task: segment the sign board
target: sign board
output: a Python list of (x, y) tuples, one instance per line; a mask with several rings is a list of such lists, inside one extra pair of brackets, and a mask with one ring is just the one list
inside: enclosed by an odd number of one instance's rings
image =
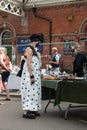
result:
[(71, 40), (64, 40), (64, 54), (72, 54), (73, 50), (72, 51), (73, 41)]
[(18, 41), (18, 53), (23, 53), (30, 42), (31, 41), (27, 38), (19, 38)]
[[(18, 53), (23, 53), (28, 45), (29, 45), (30, 41), (30, 39), (28, 38), (19, 38), (18, 41)], [(43, 46), (44, 45), (40, 44), (37, 49), (38, 52), (42, 52)]]

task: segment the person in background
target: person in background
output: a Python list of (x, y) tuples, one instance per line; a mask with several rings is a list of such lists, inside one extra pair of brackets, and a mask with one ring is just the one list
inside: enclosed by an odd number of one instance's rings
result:
[(43, 40), (40, 34), (32, 34), (30, 37), (30, 41), (32, 41), (28, 44), (30, 45), (26, 48), (24, 55), (25, 57), (25, 61), (22, 74), (21, 81), (21, 94), (22, 104), (23, 114), (23, 118), (34, 119), (37, 117), (35, 116), (40, 116), (40, 113), (38, 112), (41, 108), (41, 70), (40, 72), (41, 66), (40, 62), (39, 58), (40, 59), (36, 51), (36, 47), (38, 47), (39, 43), (41, 43)]
[(73, 74), (78, 77), (83, 77), (84, 75), (84, 65), (86, 61), (86, 57), (84, 53), (81, 51), (81, 47), (79, 46), (78, 46), (74, 48), (75, 58), (73, 64)]
[(49, 61), (49, 64), (51, 64), (52, 68), (54, 71), (59, 71), (57, 72), (61, 71), (59, 69), (59, 61), (61, 56), (62, 55), (58, 54), (58, 51), (56, 47), (53, 47), (52, 50), (52, 60)]
[[(0, 73), (0, 94), (2, 91), (3, 85), (2, 81), (2, 77)], [(0, 105), (2, 105), (3, 104), (0, 100)]]
[(7, 54), (7, 49), (4, 47), (0, 47), (0, 71), (2, 79), (3, 86), (6, 91), (6, 100), (9, 101), (10, 101), (10, 97), (8, 85), (8, 80), (12, 67), (12, 65), (10, 59)]

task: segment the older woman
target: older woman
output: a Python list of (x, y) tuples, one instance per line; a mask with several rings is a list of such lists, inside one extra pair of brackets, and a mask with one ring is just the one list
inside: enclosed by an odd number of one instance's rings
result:
[(42, 109), (41, 108), (41, 78), (40, 65), (40, 61), (37, 53), (35, 48), (36, 48), (37, 45), (38, 47), (39, 42), (43, 42), (41, 41), (43, 40), (41, 35), (37, 34), (32, 34), (34, 35), (31, 35), (30, 39), (31, 43), (29, 45), (26, 49), (24, 54), (25, 58), (25, 61), (22, 74), (21, 85), (21, 90), (22, 104), (23, 114), (23, 118), (35, 119), (36, 116), (40, 116), (40, 113), (38, 113), (38, 110)]
[(3, 86), (6, 91), (6, 100), (8, 100), (9, 102), (10, 98), (8, 85), (8, 80), (11, 70), (11, 63), (10, 59), (7, 55), (7, 51), (6, 48), (2, 47), (0, 47), (0, 74), (1, 72)]

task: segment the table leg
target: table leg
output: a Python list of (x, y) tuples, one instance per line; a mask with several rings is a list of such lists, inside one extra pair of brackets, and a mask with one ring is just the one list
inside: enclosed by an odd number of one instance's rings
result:
[[(49, 89), (49, 100), (45, 108), (44, 112), (47, 113), (47, 109), (50, 103), (54, 103), (54, 101), (52, 101), (51, 96), (51, 89)], [(58, 105), (59, 110), (62, 118), (63, 114), (60, 104), (58, 104)]]
[(55, 103), (53, 101), (49, 100), (45, 108), (44, 112), (47, 113), (47, 109), (50, 103)]
[(55, 102), (51, 101), (51, 89), (49, 89), (49, 100), (45, 108), (44, 112), (46, 113), (47, 111), (47, 109), (50, 103), (54, 103)]
[(58, 104), (59, 112), (60, 110), (61, 117), (63, 117), (63, 112), (61, 108), (60, 104)]
[(83, 107), (87, 107), (86, 105), (84, 105), (72, 106), (72, 104), (69, 104), (69, 105), (65, 113), (65, 120), (67, 120), (67, 116), (70, 108)]
[(70, 103), (65, 113), (65, 120), (67, 120), (67, 116), (70, 108), (71, 106), (71, 105)]
[(48, 102), (45, 108), (44, 112), (47, 113), (47, 110), (46, 112), (48, 105), (49, 107), (50, 102)]

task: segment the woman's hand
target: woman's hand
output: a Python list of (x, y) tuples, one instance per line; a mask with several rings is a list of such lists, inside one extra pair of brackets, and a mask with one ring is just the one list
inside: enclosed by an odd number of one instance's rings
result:
[(35, 79), (33, 77), (31, 80), (31, 85), (35, 83)]
[(34, 75), (32, 75), (30, 76), (31, 84), (31, 85), (35, 83), (35, 80)]

